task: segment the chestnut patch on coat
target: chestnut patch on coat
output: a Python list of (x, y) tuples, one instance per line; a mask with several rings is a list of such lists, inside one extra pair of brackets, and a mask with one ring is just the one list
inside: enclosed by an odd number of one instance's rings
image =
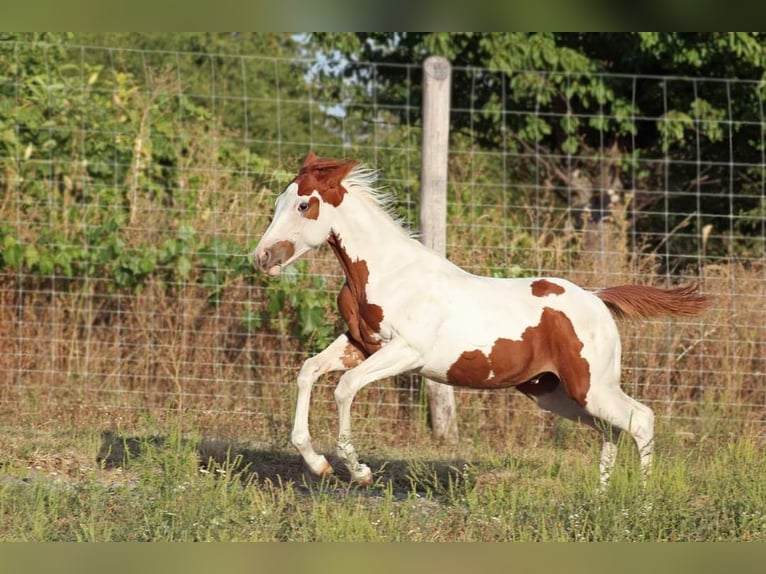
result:
[(308, 208), (304, 213), (305, 218), (313, 220), (317, 220), (319, 216), (320, 204), (320, 200), (316, 197), (311, 197), (308, 202), (309, 206)]
[(541, 279), (534, 281), (531, 285), (531, 289), (533, 296), (542, 297), (549, 295), (559, 295), (564, 293), (565, 289), (561, 286), (545, 279)]
[[(356, 366), (365, 360), (366, 357), (368, 356), (356, 342), (350, 339), (349, 340), (343, 354), (341, 357), (341, 362), (345, 368), (350, 369)], [(347, 337), (350, 337), (347, 332)]]
[[(488, 355), (480, 350), (464, 351), (447, 372), (447, 379), (450, 384), (477, 388), (498, 388), (522, 386), (519, 390), (526, 393), (556, 388), (551, 377), (560, 378), (570, 396), (581, 405), (585, 406), (587, 393), (590, 386), (590, 370), (588, 362), (580, 355), (584, 345), (577, 336), (570, 320), (563, 312), (546, 307), (542, 312), (540, 323), (525, 329), (519, 341), (498, 337)], [(537, 389), (532, 386), (541, 382), (544, 386)]]
[(312, 151), (308, 154), (300, 171), (293, 181), (298, 185), (298, 195), (305, 196), (317, 191), (324, 202), (337, 207), (342, 201), (344, 196), (347, 192), (340, 182), (353, 168), (358, 163), (354, 160), (319, 159)]
[(491, 371), (491, 366), (489, 358), (479, 349), (471, 351), (464, 351), (460, 356), (456, 362), (452, 364), (447, 373), (448, 381), (452, 384), (476, 387), (483, 387), (482, 383), (489, 378)]
[(366, 288), (369, 276), (369, 271), (366, 261), (362, 260), (352, 261), (342, 244), (340, 238), (334, 233), (328, 237), (328, 242), (342, 266), (346, 278), (346, 282), (338, 295), (337, 302), (340, 313), (349, 328), (347, 336), (368, 356), (378, 350), (381, 345), (378, 335), (383, 317), (382, 307), (368, 302)]

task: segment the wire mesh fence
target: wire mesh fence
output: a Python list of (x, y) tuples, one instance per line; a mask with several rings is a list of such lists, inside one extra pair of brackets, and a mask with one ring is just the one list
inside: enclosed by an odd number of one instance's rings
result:
[[(322, 348), (343, 328), (333, 304), (343, 278), (328, 249), (312, 253), (277, 281), (253, 272), (247, 255), (268, 223), (276, 194), (293, 177), (308, 149), (329, 157), (352, 157), (380, 170), (379, 185), (391, 193), (401, 218), (417, 230), (420, 153), (419, 67), (357, 62), (355, 75), (341, 79), (321, 60), (13, 41), (2, 43), (0, 130), (2, 265), (0, 280), (0, 411), (6, 423), (125, 425), (142, 417), (184, 412), (203, 428), (230, 424), (245, 433), (289, 436), (297, 371), (303, 359)], [(764, 125), (762, 85), (732, 78), (659, 77), (624, 74), (567, 75), (562, 73), (455, 68), (452, 116), (447, 248), (449, 258), (472, 272), (498, 276), (558, 275), (590, 287), (632, 282), (664, 285), (696, 279), (715, 300), (711, 311), (700, 319), (623, 324), (625, 388), (679, 428), (694, 428), (701, 419), (714, 417), (760, 433), (766, 409), (766, 316)], [(359, 432), (396, 434), (404, 440), (422, 433), (427, 421), (419, 376), (409, 375), (375, 384), (358, 395), (354, 408)], [(547, 429), (551, 421), (514, 391), (460, 391), (457, 406), (463, 429), (490, 434), (521, 426)], [(333, 376), (322, 379), (315, 394), (312, 424), (334, 432)], [(593, 82), (623, 99), (576, 103), (584, 82)], [(492, 107), (480, 99), (489, 89), (496, 95)]]

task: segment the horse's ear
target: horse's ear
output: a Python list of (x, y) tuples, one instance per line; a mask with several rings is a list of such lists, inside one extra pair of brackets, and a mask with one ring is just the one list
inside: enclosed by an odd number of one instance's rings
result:
[(351, 171), (357, 164), (357, 160), (344, 160), (339, 162), (337, 166), (328, 176), (328, 180), (338, 183), (351, 172)]
[(304, 168), (307, 167), (316, 162), (317, 158), (316, 154), (311, 150), (310, 150), (307, 155), (305, 159), (302, 167)]

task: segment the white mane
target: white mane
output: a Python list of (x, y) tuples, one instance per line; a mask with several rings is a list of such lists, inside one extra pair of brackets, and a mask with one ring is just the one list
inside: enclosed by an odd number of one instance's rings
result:
[(356, 165), (343, 180), (342, 184), (348, 193), (363, 200), (376, 209), (381, 211), (406, 234), (411, 237), (417, 237), (416, 233), (411, 230), (407, 222), (394, 211), (395, 199), (392, 193), (384, 191), (376, 187), (375, 184), (378, 178), (379, 170), (375, 170), (362, 165)]

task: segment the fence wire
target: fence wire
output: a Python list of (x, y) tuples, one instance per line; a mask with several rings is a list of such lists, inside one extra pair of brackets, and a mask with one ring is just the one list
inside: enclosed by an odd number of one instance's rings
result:
[[(7, 424), (72, 422), (115, 426), (156, 413), (184, 412), (202, 426), (230, 422), (248, 433), (289, 433), (297, 372), (301, 362), (343, 330), (332, 305), (343, 278), (328, 249), (319, 250), (277, 281), (252, 272), (247, 256), (270, 219), (274, 197), (295, 174), (305, 153), (352, 157), (380, 170), (380, 185), (392, 194), (401, 217), (417, 230), (420, 146), (417, 66), (359, 63), (356, 77), (340, 83), (318, 60), (4, 42), (0, 114), (2, 182), (2, 275), (0, 279), (0, 410)], [(557, 109), (534, 97), (511, 99), (510, 89), (523, 82), (574, 90), (582, 78), (527, 70), (516, 72), (455, 68), (452, 83), (472, 87), (466, 98), (455, 98), (449, 186), (448, 257), (471, 272), (499, 276), (558, 275), (590, 287), (632, 282), (666, 285), (696, 279), (715, 300), (710, 313), (698, 319), (624, 324), (624, 387), (679, 429), (694, 428), (703, 418), (718, 417), (760, 433), (766, 409), (766, 315), (764, 114), (759, 84), (732, 78), (695, 78), (616, 74), (595, 75), (605, 89), (628, 93), (634, 106)], [(421, 433), (427, 421), (419, 376), (407, 375), (375, 384), (358, 395), (354, 408), (358, 431), (372, 436), (384, 430), (405, 440)], [(550, 428), (550, 419), (513, 391), (457, 391), (461, 428), (489, 434), (517, 427)], [(312, 425), (334, 433), (333, 376), (327, 376), (315, 391)], [(715, 98), (724, 108), (681, 117), (671, 112), (682, 98), (693, 103)], [(571, 145), (557, 147), (525, 135), (545, 124), (554, 126)], [(473, 90), (493, 81), (499, 104), (492, 109), (465, 104), (478, 100)], [(597, 137), (599, 124), (632, 123), (617, 138)], [(380, 78), (395, 71), (403, 87), (394, 98)], [(495, 131), (492, 142), (464, 135), (479, 132), (490, 122)], [(666, 145), (647, 149), (642, 138), (664, 133)], [(654, 101), (651, 115), (639, 105), (649, 93)], [(761, 102), (757, 108), (736, 105), (743, 100)]]

